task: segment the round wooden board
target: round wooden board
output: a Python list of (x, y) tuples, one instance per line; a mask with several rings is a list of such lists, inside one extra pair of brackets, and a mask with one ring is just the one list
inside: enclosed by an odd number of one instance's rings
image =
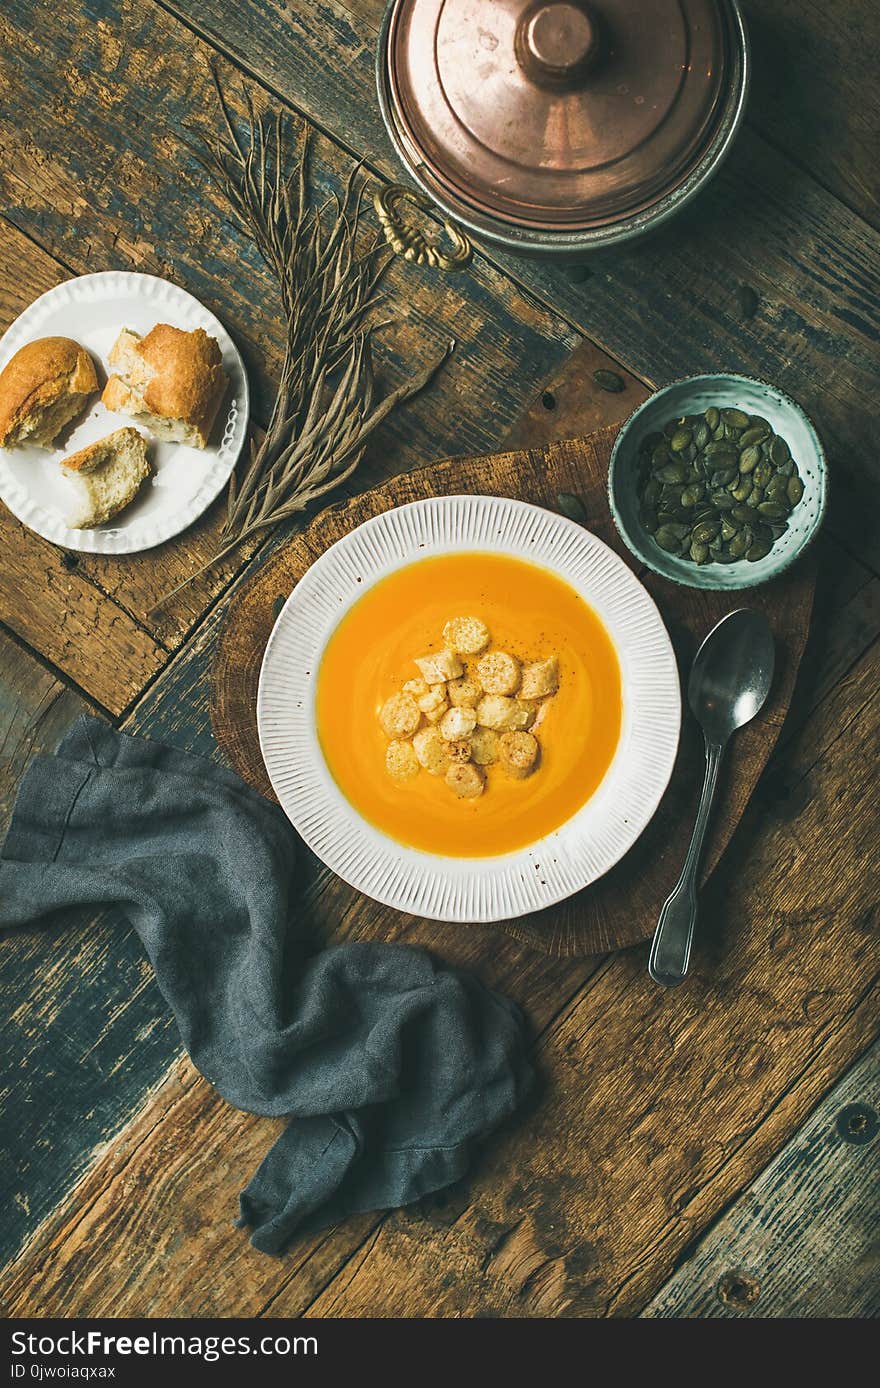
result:
[[(616, 430), (607, 428), (585, 438), (485, 457), (451, 459), (398, 478), (365, 495), (326, 510), (270, 560), (235, 598), (218, 642), (212, 672), (212, 722), (218, 744), (240, 775), (263, 794), (272, 795), (260, 752), (256, 723), (256, 695), (263, 652), (279, 609), (300, 577), (329, 545), (367, 519), (394, 506), (430, 496), (467, 493), (516, 497), (556, 509), (559, 492), (571, 492), (582, 498), (590, 527), (635, 569), (611, 522), (604, 493), (608, 462)], [(650, 826), (627, 856), (600, 881), (551, 909), (496, 926), (531, 947), (556, 956), (592, 955), (637, 944), (651, 936), (661, 904), (678, 875), (692, 826), (702, 777), (702, 742), (692, 718), (685, 716), (678, 758), (669, 787)], [(701, 639), (723, 615), (741, 605), (765, 610), (777, 640), (777, 674), (765, 714), (737, 736), (728, 759), (706, 854), (704, 876), (710, 874), (727, 845), (770, 754), (787, 711), (807, 635), (815, 583), (815, 558), (808, 557), (790, 573), (742, 596), (683, 589), (651, 574), (639, 573), (665, 619), (682, 668), (686, 670)], [(371, 935), (383, 935), (383, 921), (400, 920), (397, 913), (366, 900), (316, 863), (308, 896), (316, 916), (329, 922), (362, 910)]]

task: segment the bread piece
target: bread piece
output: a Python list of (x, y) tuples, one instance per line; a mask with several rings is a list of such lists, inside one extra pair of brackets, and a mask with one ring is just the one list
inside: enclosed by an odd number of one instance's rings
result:
[(481, 766), (491, 765), (498, 760), (498, 734), (490, 728), (478, 727), (474, 731), (470, 739), (472, 761)]
[(33, 341), (18, 350), (0, 373), (0, 447), (12, 448), (27, 445), (49, 448), (67, 424), (83, 411), (90, 396), (99, 389), (94, 364), (87, 352), (74, 340), (64, 337), (47, 337)]
[(150, 474), (145, 441), (141, 434), (133, 427), (125, 427), (60, 460), (65, 475), (74, 483), (78, 493), (78, 504), (68, 520), (70, 527), (79, 529), (92, 528), (111, 519), (131, 503)]
[(510, 731), (502, 734), (499, 740), (499, 762), (506, 773), (517, 779), (524, 779), (532, 773), (537, 765), (539, 749), (538, 741), (527, 731)]
[(392, 739), (404, 739), (414, 734), (421, 721), (421, 714), (415, 702), (409, 694), (400, 693), (392, 696), (384, 703), (379, 713), (379, 720), (386, 735)]
[(442, 650), (434, 654), (430, 654), (415, 659), (415, 663), (418, 667), (424, 680), (429, 684), (443, 683), (448, 680), (456, 679), (464, 674), (464, 667), (456, 654), (448, 650)]
[(468, 763), (472, 758), (471, 737), (464, 737), (453, 741), (444, 742), (447, 758), (450, 763)]
[(476, 713), (478, 726), (501, 731), (512, 731), (527, 728), (532, 718), (532, 710), (512, 698), (494, 694), (483, 697), (477, 707)]
[(399, 740), (393, 740), (387, 745), (385, 762), (388, 773), (395, 780), (408, 780), (419, 773), (419, 762), (411, 742)]
[(512, 695), (516, 690), (520, 681), (520, 664), (514, 657), (503, 651), (493, 651), (483, 656), (476, 664), (476, 676), (486, 694), (495, 695)]
[(474, 680), (464, 677), (450, 682), (447, 686), (448, 699), (455, 707), (475, 707), (483, 693), (480, 687)]
[(475, 729), (477, 720), (476, 713), (472, 708), (464, 707), (452, 707), (445, 713), (440, 724), (440, 734), (446, 740), (452, 742), (470, 735)]
[(146, 424), (159, 439), (205, 449), (227, 382), (218, 343), (201, 328), (188, 332), (160, 322), (142, 338), (128, 328), (121, 331), (109, 355), (109, 364), (117, 369), (109, 378), (102, 395), (102, 401), (108, 409), (128, 414)]
[(490, 639), (489, 629), (481, 619), (474, 617), (456, 617), (447, 622), (443, 630), (443, 638), (448, 648), (457, 653), (465, 655), (474, 655), (485, 649)]
[(445, 779), (447, 786), (451, 789), (461, 798), (474, 798), (480, 795), (484, 788), (484, 776), (480, 769), (471, 763), (462, 764), (453, 762), (447, 769)]
[(537, 699), (557, 693), (559, 681), (559, 664), (556, 656), (552, 656), (547, 659), (523, 666), (520, 693), (521, 699)]
[(445, 694), (445, 685), (437, 684), (427, 688), (426, 692), (416, 699), (417, 706), (430, 723), (438, 723), (449, 707)]
[(448, 744), (445, 743), (436, 727), (430, 727), (421, 730), (414, 735), (413, 744), (420, 765), (432, 775), (440, 775), (444, 773), (448, 764), (447, 751)]

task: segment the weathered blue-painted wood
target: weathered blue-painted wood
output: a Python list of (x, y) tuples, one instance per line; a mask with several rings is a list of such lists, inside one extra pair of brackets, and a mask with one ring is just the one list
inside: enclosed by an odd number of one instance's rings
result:
[(838, 1082), (795, 1136), (707, 1234), (641, 1314), (647, 1317), (877, 1317), (880, 1309), (880, 1041)]

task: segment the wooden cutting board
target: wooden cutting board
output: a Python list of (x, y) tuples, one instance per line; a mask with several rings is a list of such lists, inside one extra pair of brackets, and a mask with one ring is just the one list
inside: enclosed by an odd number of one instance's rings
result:
[[(815, 561), (811, 556), (773, 583), (741, 595), (706, 593), (679, 587), (640, 569), (619, 539), (608, 512), (604, 485), (616, 427), (606, 427), (587, 437), (483, 457), (453, 458), (395, 479), (369, 493), (328, 508), (272, 558), (240, 594), (227, 619), (215, 654), (212, 684), (212, 721), (218, 743), (241, 777), (267, 796), (272, 794), (259, 749), (255, 715), (258, 678), (264, 649), (281, 604), (314, 560), (335, 541), (366, 520), (394, 506), (431, 496), (465, 493), (521, 498), (557, 510), (560, 492), (575, 493), (583, 502), (590, 527), (641, 576), (665, 620), (682, 669), (686, 671), (701, 639), (720, 618), (738, 606), (749, 605), (767, 612), (777, 643), (777, 670), (771, 697), (761, 718), (737, 735), (726, 763), (704, 864), (704, 877), (711, 872), (727, 845), (770, 754), (786, 714), (807, 635), (815, 581)], [(501, 928), (525, 944), (557, 956), (588, 955), (637, 944), (651, 936), (661, 904), (678, 875), (692, 827), (702, 778), (703, 744), (693, 719), (685, 714), (679, 754), (668, 789), (651, 824), (627, 856), (600, 881), (554, 908), (501, 924)], [(382, 936), (382, 920), (398, 917), (351, 889), (346, 919), (361, 912), (372, 921), (370, 933)]]

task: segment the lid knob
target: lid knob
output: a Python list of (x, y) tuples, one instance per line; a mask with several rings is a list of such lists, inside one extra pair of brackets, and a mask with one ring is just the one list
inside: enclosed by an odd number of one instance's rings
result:
[(521, 66), (531, 79), (541, 85), (570, 87), (592, 66), (599, 52), (600, 40), (597, 20), (586, 4), (570, 0), (552, 0), (528, 8), (521, 18), (517, 33), (516, 50)]

